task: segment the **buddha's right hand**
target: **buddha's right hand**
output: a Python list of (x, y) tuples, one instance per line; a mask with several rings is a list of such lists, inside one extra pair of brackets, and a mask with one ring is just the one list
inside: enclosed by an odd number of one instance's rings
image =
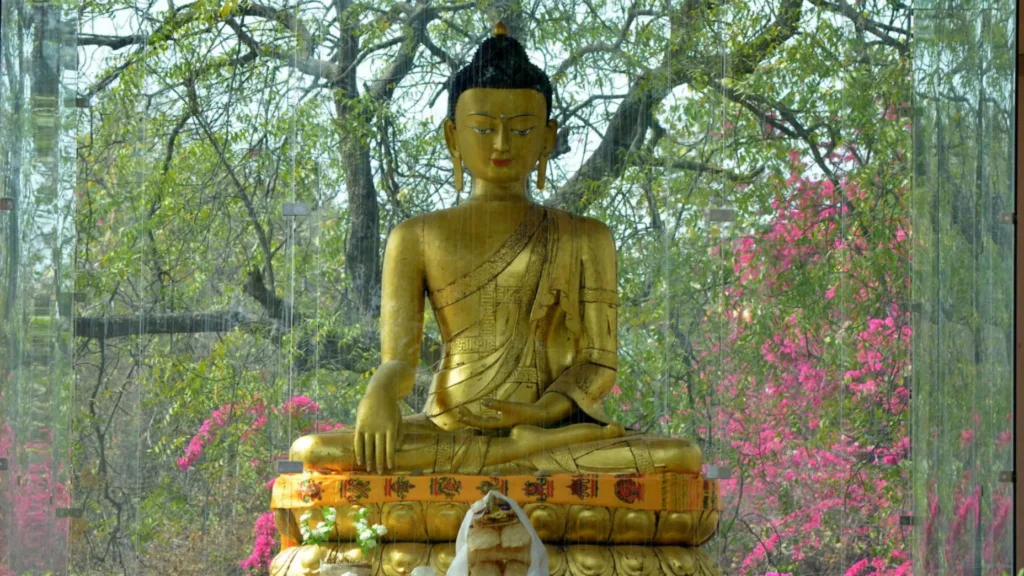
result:
[(367, 472), (384, 473), (386, 464), (388, 469), (394, 469), (395, 455), (400, 439), (401, 412), (399, 402), (385, 386), (375, 386), (372, 381), (358, 407), (356, 418), (356, 429), (354, 437), (354, 448), (357, 464), (366, 468)]

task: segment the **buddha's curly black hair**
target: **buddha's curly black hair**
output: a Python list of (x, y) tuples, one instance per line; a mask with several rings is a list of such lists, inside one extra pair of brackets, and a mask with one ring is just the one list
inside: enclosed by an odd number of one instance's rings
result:
[(454, 123), (456, 105), (459, 97), (463, 92), (475, 88), (530, 89), (540, 92), (544, 96), (547, 106), (546, 120), (550, 120), (553, 89), (549, 78), (542, 70), (530, 61), (524, 48), (517, 40), (507, 35), (495, 35), (484, 41), (475, 53), (471, 63), (456, 73), (449, 83), (448, 116)]

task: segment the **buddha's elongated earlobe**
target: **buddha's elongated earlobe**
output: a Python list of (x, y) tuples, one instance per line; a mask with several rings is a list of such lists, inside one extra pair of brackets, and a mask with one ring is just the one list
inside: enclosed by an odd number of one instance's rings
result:
[(463, 167), (461, 160), (461, 155), (457, 150), (454, 154), (452, 159), (454, 167), (454, 187), (459, 192), (463, 191), (464, 185)]
[(541, 190), (545, 189), (546, 181), (546, 172), (548, 157), (545, 153), (540, 158), (539, 162), (537, 178), (536, 183), (536, 187)]

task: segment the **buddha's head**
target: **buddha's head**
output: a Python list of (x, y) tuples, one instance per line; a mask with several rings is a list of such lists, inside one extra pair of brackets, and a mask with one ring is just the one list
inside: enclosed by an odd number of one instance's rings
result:
[(503, 186), (525, 185), (526, 179), (540, 161), (541, 167), (538, 177), (538, 187), (543, 187), (543, 176), (547, 156), (554, 147), (558, 123), (551, 119), (552, 86), (546, 74), (529, 60), (523, 46), (508, 34), (504, 24), (498, 23), (494, 34), (479, 47), (470, 64), (458, 72), (449, 84), (448, 116), (444, 128), (445, 140), (456, 167), (456, 187), (461, 189), (461, 164), (465, 165), (475, 180)]

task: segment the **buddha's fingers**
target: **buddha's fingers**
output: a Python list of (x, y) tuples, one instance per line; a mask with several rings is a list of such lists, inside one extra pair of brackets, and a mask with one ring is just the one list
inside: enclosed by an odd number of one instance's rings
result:
[(367, 433), (364, 438), (365, 454), (365, 468), (367, 472), (371, 472), (372, 470), (375, 458), (375, 439), (373, 434)]
[(357, 466), (363, 466), (364, 447), (363, 434), (357, 430), (354, 436), (354, 446)]
[(385, 434), (377, 433), (375, 436), (376, 447), (375, 445), (376, 459), (376, 473), (384, 473), (384, 464), (387, 451)]
[(395, 434), (392, 430), (386, 433), (386, 447), (387, 463), (388, 469), (393, 470), (395, 469), (394, 461), (395, 459), (395, 453), (397, 449)]

